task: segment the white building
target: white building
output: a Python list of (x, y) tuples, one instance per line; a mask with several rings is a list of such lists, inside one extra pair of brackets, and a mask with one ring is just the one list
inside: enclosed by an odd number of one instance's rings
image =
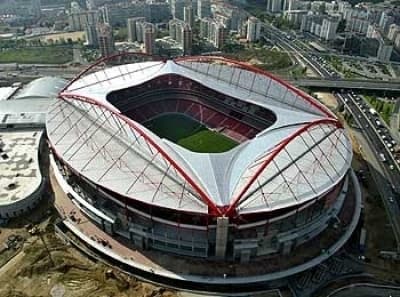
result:
[(377, 54), (377, 59), (382, 62), (389, 62), (392, 54), (393, 48), (393, 44), (389, 43), (387, 43), (381, 40), (380, 43)]
[(201, 18), (210, 17), (211, 15), (211, 4), (210, 0), (198, 0), (197, 5), (197, 14), (198, 18), (203, 19)]
[(298, 8), (298, 2), (300, 1), (296, 0), (284, 0), (283, 3), (283, 10), (286, 11), (290, 11), (297, 10)]
[(326, 41), (330, 41), (335, 39), (336, 37), (336, 33), (338, 26), (339, 22), (338, 19), (332, 18), (324, 18), (322, 22), (320, 35), (320, 38)]
[(284, 12), (284, 15), (288, 21), (295, 25), (296, 27), (300, 27), (303, 17), (307, 15), (308, 11), (306, 10), (289, 10)]
[(247, 34), (246, 39), (250, 42), (255, 42), (259, 40), (260, 39), (261, 23), (258, 19), (254, 17), (250, 17), (248, 20), (247, 25)]
[(85, 28), (86, 42), (87, 45), (90, 46), (94, 47), (98, 47), (98, 38), (96, 26), (95, 24), (86, 24)]
[(379, 31), (378, 30), (378, 26), (377, 28), (376, 24), (372, 24), (368, 25), (368, 27), (366, 35), (367, 38), (375, 38), (375, 39), (379, 37), (380, 35)]
[(133, 18), (128, 18), (127, 23), (128, 41), (133, 42), (137, 41), (139, 42), (143, 42), (143, 25), (142, 25), (145, 21), (145, 17), (137, 17)]
[(400, 32), (400, 26), (396, 24), (391, 24), (389, 27), (389, 31), (387, 37), (389, 40), (394, 41), (396, 37)]
[(184, 9), (184, 21), (192, 27), (194, 26), (194, 13), (193, 8), (190, 4), (190, 6), (185, 6)]
[(267, 0), (267, 11), (268, 11), (272, 13), (278, 13), (282, 12), (283, 6), (283, 0)]
[(97, 11), (86, 11), (84, 12), (78, 12), (72, 13), (68, 15), (68, 20), (70, 31), (83, 31), (85, 28), (86, 24), (96, 24), (98, 21), (98, 15)]
[(171, 0), (170, 3), (171, 13), (173, 18), (183, 20), (184, 16), (184, 11), (185, 1), (183, 0)]
[(338, 1), (338, 12), (340, 13), (344, 13), (345, 9), (347, 9), (351, 8), (351, 4), (349, 2), (345, 1)]

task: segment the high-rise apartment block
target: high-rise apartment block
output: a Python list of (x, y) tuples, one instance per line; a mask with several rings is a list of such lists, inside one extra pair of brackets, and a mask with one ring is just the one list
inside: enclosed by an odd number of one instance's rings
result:
[(145, 17), (136, 17), (134, 18), (129, 18), (127, 21), (127, 29), (128, 41), (133, 42), (137, 41), (139, 42), (143, 42), (144, 36), (143, 23), (145, 23)]
[(144, 52), (147, 54), (152, 55), (154, 54), (155, 46), (155, 42), (156, 30), (154, 24), (148, 23), (147, 22), (144, 26)]
[(247, 25), (247, 34), (246, 39), (250, 42), (254, 42), (259, 40), (260, 39), (261, 23), (258, 19), (254, 17), (250, 17), (248, 20)]
[(102, 57), (105, 57), (113, 54), (115, 50), (114, 45), (114, 41), (112, 28), (109, 24), (105, 23), (99, 23), (97, 26), (98, 43), (100, 51)]
[(211, 15), (211, 4), (210, 0), (198, 0), (197, 5), (197, 13), (199, 19), (203, 18), (212, 16)]
[(189, 24), (192, 29), (194, 25), (194, 11), (192, 6), (190, 5), (184, 7), (184, 21), (188, 24)]

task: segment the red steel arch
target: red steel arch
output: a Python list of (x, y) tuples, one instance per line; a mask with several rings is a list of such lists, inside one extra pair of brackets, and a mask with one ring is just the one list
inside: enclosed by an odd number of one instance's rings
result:
[(263, 163), (254, 175), (250, 180), (243, 188), (239, 194), (230, 204), (226, 209), (224, 215), (231, 216), (235, 215), (236, 207), (240, 200), (250, 187), (264, 170), (277, 155), (292, 141), (297, 137), (312, 127), (323, 124), (334, 124), (338, 128), (343, 128), (342, 124), (337, 119), (333, 118), (325, 118), (323, 119), (319, 119), (306, 124), (306, 125), (295, 131), (295, 132), (284, 139), (277, 145), (275, 149), (267, 159)]
[(144, 53), (124, 52), (117, 54), (105, 57), (98, 60), (82, 71), (63, 88), (59, 94), (59, 99), (64, 100), (78, 100), (101, 107), (105, 109), (122, 120), (130, 127), (136, 131), (145, 141), (159, 152), (162, 157), (178, 171), (181, 175), (197, 192), (202, 200), (206, 203), (209, 208), (209, 214), (219, 216), (231, 216), (235, 215), (237, 205), (243, 196), (258, 177), (279, 152), (283, 150), (291, 141), (311, 127), (322, 124), (333, 124), (340, 128), (344, 128), (340, 122), (331, 111), (307, 94), (291, 85), (279, 78), (261, 69), (247, 63), (220, 56), (190, 56), (177, 58), (172, 61), (179, 63), (179, 61), (189, 61), (208, 62), (219, 61), (235, 65), (241, 68), (267, 77), (277, 82), (292, 91), (297, 95), (305, 100), (324, 114), (326, 118), (316, 120), (305, 125), (283, 140), (276, 146), (275, 150), (257, 171), (248, 183), (244, 187), (236, 198), (228, 205), (220, 207), (216, 205), (213, 201), (189, 175), (151, 138), (133, 121), (127, 117), (121, 114), (116, 112), (100, 102), (92, 98), (75, 94), (64, 93), (72, 84), (95, 67), (103, 63), (119, 57), (134, 56), (152, 57), (156, 61), (161, 61), (165, 62), (165, 59)]
[(151, 146), (158, 151), (163, 158), (180, 173), (183, 177), (197, 192), (203, 201), (209, 208), (209, 214), (220, 216), (222, 213), (221, 209), (217, 206), (191, 177), (180, 167), (178, 163), (173, 160), (157, 143), (151, 138), (133, 121), (127, 117), (121, 114), (114, 111), (105, 105), (91, 98), (85, 96), (69, 94), (65, 93), (59, 93), (59, 100), (75, 100), (80, 101), (98, 106), (106, 110), (123, 121), (137, 133)]
[(206, 62), (219, 61), (239, 66), (244, 69), (267, 77), (273, 80), (286, 87), (315, 107), (322, 112), (329, 118), (335, 118), (334, 114), (328, 109), (326, 107), (319, 103), (313, 98), (304, 92), (294, 87), (283, 80), (273, 75), (268, 72), (263, 70), (248, 63), (243, 62), (221, 56), (187, 56), (185, 57), (180, 57), (173, 60), (177, 62), (182, 61), (191, 61)]

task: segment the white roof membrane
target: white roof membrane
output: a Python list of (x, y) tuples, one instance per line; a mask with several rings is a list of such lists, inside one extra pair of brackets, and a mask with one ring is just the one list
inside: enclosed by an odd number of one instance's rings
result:
[[(350, 166), (352, 155), (351, 144), (343, 129), (334, 124), (321, 121), (331, 117), (317, 101), (311, 103), (295, 91), (267, 76), (224, 64), (182, 61), (162, 62), (146, 62), (111, 67), (82, 77), (69, 86), (65, 93), (89, 97), (104, 107), (71, 99), (57, 101), (49, 113), (47, 123), (48, 134), (54, 148), (63, 159), (92, 181), (123, 195), (157, 206), (203, 213), (208, 212), (207, 203), (174, 166), (179, 167), (204, 193), (218, 207), (230, 205), (238, 197), (237, 211), (241, 213), (267, 211), (303, 203), (325, 193), (341, 180)], [(108, 94), (113, 91), (132, 87), (166, 74), (174, 74), (186, 77), (226, 95), (269, 109), (277, 115), (276, 122), (253, 138), (224, 153), (195, 153), (159, 137), (139, 124), (134, 123), (173, 160), (174, 164), (170, 162), (124, 121), (118, 117), (119, 110), (106, 100)], [(281, 142), (293, 137), (282, 150), (269, 160)], [(300, 129), (306, 129), (296, 137), (291, 136)]]

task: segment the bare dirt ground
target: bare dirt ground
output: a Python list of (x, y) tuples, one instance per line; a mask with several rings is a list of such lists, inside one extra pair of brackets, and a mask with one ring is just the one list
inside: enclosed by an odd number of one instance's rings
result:
[(333, 110), (337, 108), (338, 107), (338, 103), (336, 98), (332, 93), (326, 92), (316, 92), (315, 95), (321, 102), (329, 108)]
[(52, 230), (52, 225), (48, 225), (42, 236), (32, 236), (19, 253), (0, 269), (0, 297), (7, 297), (16, 296), (20, 297), (41, 296), (68, 297), (76, 297), (80, 296), (89, 297), (115, 296), (121, 297), (152, 296), (172, 297), (177, 296), (175, 292), (148, 284), (114, 270), (110, 270), (107, 266), (92, 262), (71, 247), (67, 246), (55, 236)]
[[(99, 297), (143, 297), (147, 296), (158, 297), (174, 297), (177, 293), (141, 281), (115, 270), (111, 270), (108, 266), (99, 263), (93, 262), (73, 248), (67, 245), (56, 236), (53, 229), (53, 224), (57, 214), (52, 207), (52, 194), (49, 192), (49, 196), (42, 200), (40, 206), (28, 215), (10, 221), (6, 226), (0, 227), (0, 297)], [(17, 249), (3, 249), (4, 245), (11, 236), (17, 235), (24, 239)], [(31, 236), (24, 226), (31, 224), (39, 229), (41, 233)]]

